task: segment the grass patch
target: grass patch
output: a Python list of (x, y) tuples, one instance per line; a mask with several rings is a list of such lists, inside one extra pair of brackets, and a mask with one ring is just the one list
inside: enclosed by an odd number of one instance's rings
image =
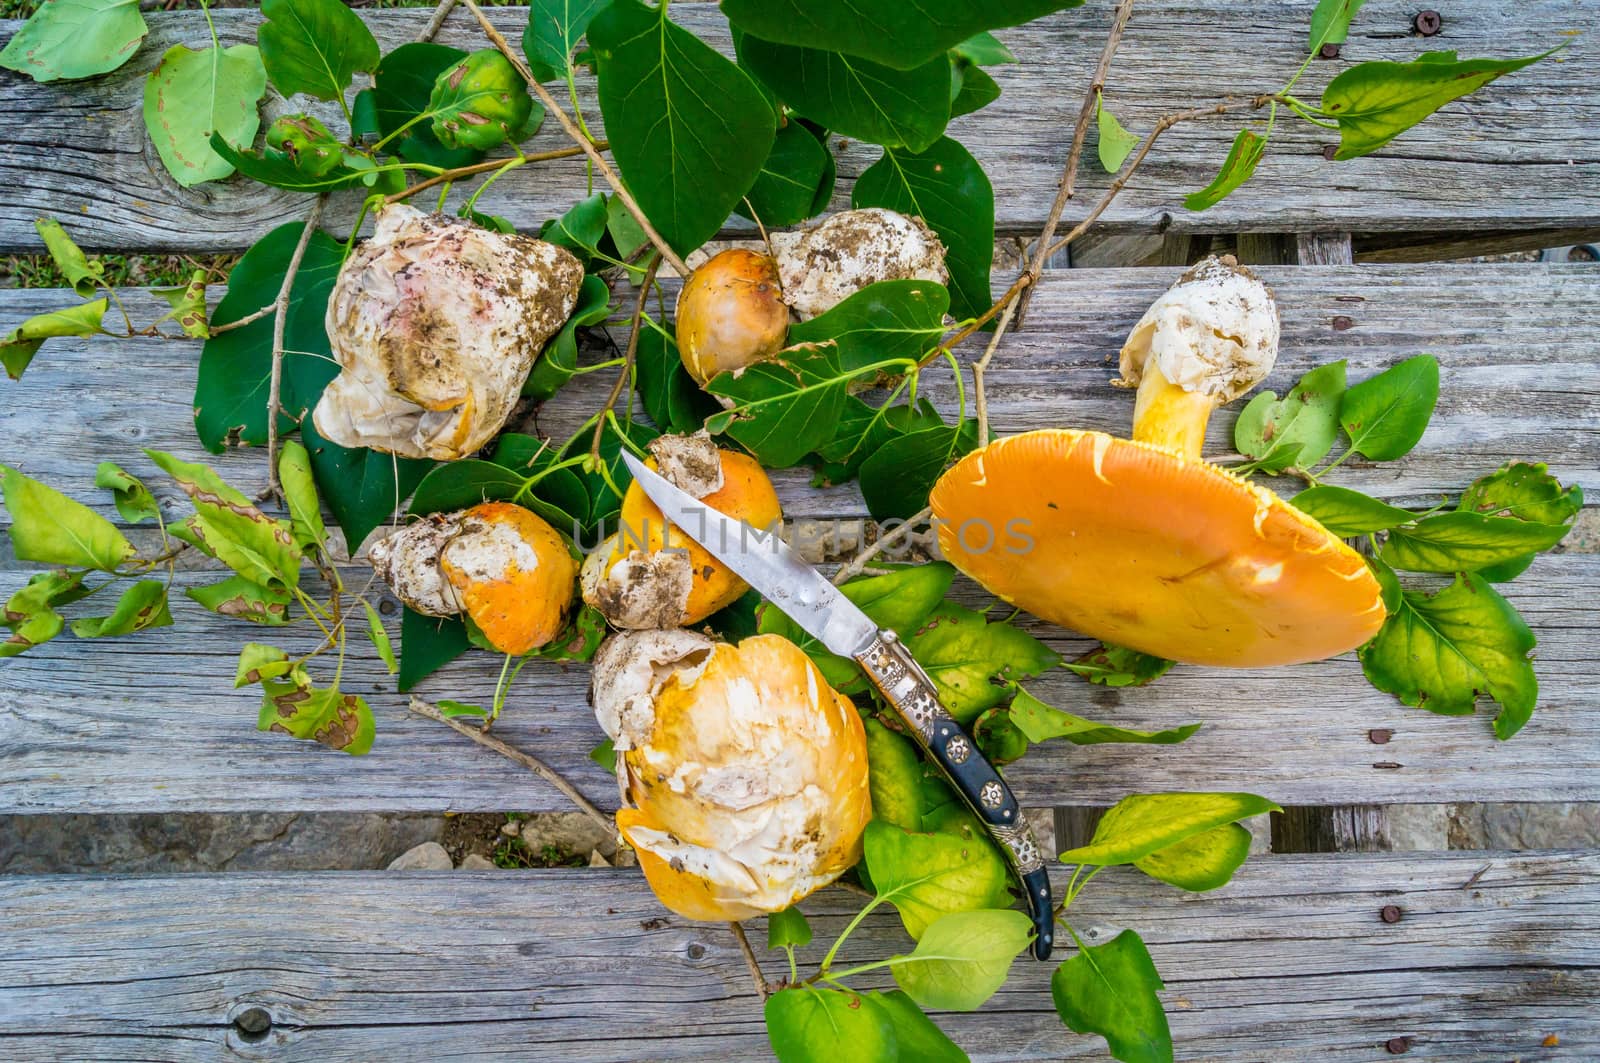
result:
[[(222, 283), (240, 256), (235, 254), (195, 255), (163, 254), (108, 254), (95, 257), (105, 264), (105, 282), (112, 287), (166, 287), (186, 284), (195, 268), (206, 269), (208, 283)], [(0, 288), (63, 288), (71, 286), (48, 255), (0, 255)]]

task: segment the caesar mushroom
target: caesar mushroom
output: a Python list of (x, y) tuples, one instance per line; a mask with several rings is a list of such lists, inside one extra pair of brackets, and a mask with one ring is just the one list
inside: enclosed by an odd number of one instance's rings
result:
[(872, 283), (889, 280), (920, 279), (946, 285), (950, 279), (945, 264), (945, 250), (937, 235), (921, 219), (877, 207), (836, 213), (816, 227), (802, 233), (773, 233), (771, 237), (784, 299), (802, 321), (821, 314)]
[(1276, 358), (1279, 325), (1271, 292), (1232, 258), (1209, 258), (1186, 273), (1137, 323), (1120, 356), (1124, 382), (1138, 387), (1132, 441), (1093, 431), (1049, 429), (1002, 439), (966, 456), (940, 479), (930, 496), (944, 556), (1006, 601), (1048, 620), (1110, 643), (1189, 663), (1247, 667), (1296, 663), (1329, 657), (1360, 646), (1375, 634), (1386, 616), (1379, 585), (1360, 555), (1310, 517), (1266, 490), (1200, 459), (1206, 422), (1216, 406), (1244, 394), (1269, 372)]
[[(581, 578), (582, 596), (615, 627), (633, 629), (668, 628), (697, 623), (739, 598), (749, 588), (729, 568), (677, 528), (667, 529), (665, 518), (636, 482), (627, 487), (621, 506), (618, 532), (604, 541), (584, 561)], [(649, 465), (672, 483), (716, 510), (748, 524), (752, 535), (776, 533), (781, 511), (777, 495), (759, 462), (747, 455), (717, 449), (705, 431), (687, 436), (662, 436), (651, 442)]]
[(405, 457), (455, 460), (481, 449), (505, 426), (534, 360), (571, 313), (583, 278), (582, 266), (570, 253), (552, 244), (516, 234), (500, 234), (458, 219), (425, 214), (403, 204), (386, 207), (378, 217), (374, 236), (356, 249), (343, 264), (327, 305), (326, 330), (341, 372), (326, 388), (312, 415), (317, 431), (339, 446), (371, 448)]
[(693, 272), (680, 291), (675, 313), (676, 338), (681, 361), (692, 377), (702, 386), (722, 371), (738, 371), (775, 354), (784, 347), (789, 321), (789, 310), (782, 300), (775, 261), (767, 256), (743, 249), (729, 249), (717, 254)]
[(695, 920), (736, 920), (781, 910), (837, 878), (861, 858), (861, 835), (871, 815), (864, 724), (849, 699), (833, 690), (803, 651), (779, 635), (758, 635), (737, 644), (717, 643), (691, 631), (630, 632), (612, 637), (595, 656), (593, 699), (598, 719), (613, 740), (623, 803), (615, 818), (658, 899), (674, 912)]
[(512, 503), (486, 502), (466, 510), (432, 515), (374, 543), (368, 553), (375, 570), (405, 605), (422, 614), (439, 617), (466, 614), (496, 650), (520, 656), (546, 645), (559, 634), (573, 598), (578, 566), (566, 541), (541, 517)]

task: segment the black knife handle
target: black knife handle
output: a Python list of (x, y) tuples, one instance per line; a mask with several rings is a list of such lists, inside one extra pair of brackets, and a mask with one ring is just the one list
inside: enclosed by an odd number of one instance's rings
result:
[(1052, 949), (1054, 920), (1051, 888), (1038, 843), (1014, 794), (963, 728), (940, 704), (933, 683), (894, 633), (885, 631), (856, 658), (886, 699), (911, 729), (915, 739), (926, 749), (1001, 848), (1023, 886), (1036, 932), (1032, 953), (1039, 960), (1047, 959)]

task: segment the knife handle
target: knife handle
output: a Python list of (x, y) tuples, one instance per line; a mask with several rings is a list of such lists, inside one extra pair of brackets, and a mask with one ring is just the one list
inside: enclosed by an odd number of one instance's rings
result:
[(1050, 884), (1038, 843), (1014, 794), (972, 739), (940, 703), (932, 681), (893, 632), (883, 631), (856, 659), (901, 718), (909, 725), (917, 742), (926, 749), (1000, 847), (1022, 884), (1037, 934), (1032, 949), (1035, 959), (1046, 960), (1052, 949), (1054, 918)]

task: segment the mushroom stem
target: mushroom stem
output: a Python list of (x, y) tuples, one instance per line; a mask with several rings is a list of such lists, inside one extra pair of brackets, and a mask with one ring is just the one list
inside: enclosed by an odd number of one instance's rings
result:
[(1207, 423), (1212, 412), (1219, 404), (1217, 396), (1189, 391), (1167, 379), (1153, 359), (1145, 364), (1136, 395), (1132, 437), (1135, 441), (1152, 444), (1186, 457), (1197, 459), (1201, 456)]

